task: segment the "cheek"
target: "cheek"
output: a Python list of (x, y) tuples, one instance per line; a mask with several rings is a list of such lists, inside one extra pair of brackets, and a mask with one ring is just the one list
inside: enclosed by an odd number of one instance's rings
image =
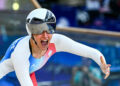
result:
[(37, 38), (35, 39), (39, 40), (43, 37), (40, 35), (39, 35), (35, 37)]
[(34, 37), (37, 42), (39, 42), (41, 40), (41, 36), (36, 36)]
[(49, 40), (51, 40), (52, 39), (52, 35), (50, 34), (49, 36)]
[(37, 35), (37, 38), (41, 38), (43, 36), (41, 35)]

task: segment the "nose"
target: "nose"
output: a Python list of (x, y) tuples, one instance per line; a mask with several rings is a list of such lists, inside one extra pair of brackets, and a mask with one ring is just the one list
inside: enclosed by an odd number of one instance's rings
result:
[(42, 33), (43, 37), (48, 38), (48, 33), (45, 31), (44, 33), (43, 31), (43, 35)]

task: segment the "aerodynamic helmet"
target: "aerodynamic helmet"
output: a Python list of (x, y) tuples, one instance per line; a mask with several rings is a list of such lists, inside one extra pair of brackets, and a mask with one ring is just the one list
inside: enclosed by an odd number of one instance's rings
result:
[(56, 28), (56, 18), (54, 14), (49, 10), (44, 8), (40, 8), (36, 9), (30, 12), (27, 17), (26, 20), (26, 29), (29, 35), (34, 34), (40, 34), (44, 31), (48, 31), (47, 32), (52, 34), (53, 33), (55, 32)]

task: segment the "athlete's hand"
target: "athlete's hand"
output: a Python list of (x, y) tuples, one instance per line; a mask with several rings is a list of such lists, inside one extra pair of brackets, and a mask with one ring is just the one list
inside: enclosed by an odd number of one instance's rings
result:
[(108, 77), (110, 74), (110, 67), (111, 65), (110, 64), (106, 64), (104, 61), (103, 57), (101, 55), (100, 59), (102, 64), (101, 65), (101, 69), (105, 75), (104, 79), (108, 78)]

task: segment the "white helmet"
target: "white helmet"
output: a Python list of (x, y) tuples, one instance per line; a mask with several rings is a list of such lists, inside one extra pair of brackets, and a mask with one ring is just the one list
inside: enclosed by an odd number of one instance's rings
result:
[(55, 32), (56, 26), (56, 18), (54, 14), (49, 10), (44, 8), (40, 8), (36, 9), (30, 12), (27, 17), (26, 20), (26, 28), (29, 35), (34, 34), (40, 34), (44, 31), (48, 31), (47, 32), (52, 34), (53, 33)]

